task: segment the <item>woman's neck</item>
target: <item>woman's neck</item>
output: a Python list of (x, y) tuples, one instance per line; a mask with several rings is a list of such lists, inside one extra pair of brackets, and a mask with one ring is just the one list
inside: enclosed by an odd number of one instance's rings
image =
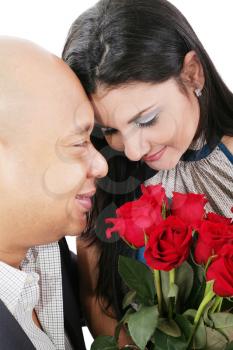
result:
[(223, 136), (223, 138), (221, 140), (222, 143), (226, 146), (229, 151), (233, 154), (233, 136)]

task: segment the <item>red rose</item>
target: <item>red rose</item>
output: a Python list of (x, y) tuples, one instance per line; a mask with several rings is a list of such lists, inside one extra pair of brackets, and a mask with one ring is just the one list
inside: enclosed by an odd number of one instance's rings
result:
[(205, 212), (204, 207), (207, 202), (207, 199), (206, 199), (204, 194), (199, 194), (189, 193), (185, 194), (174, 192), (172, 201), (171, 210), (172, 215), (179, 217), (184, 222), (189, 225), (190, 223), (194, 229), (198, 229), (201, 223), (204, 218)]
[(212, 222), (219, 223), (223, 223), (228, 224), (230, 225), (232, 220), (230, 219), (232, 218), (228, 218), (220, 215), (211, 212), (207, 214), (207, 220)]
[[(195, 255), (195, 259), (198, 264), (202, 263), (206, 264), (209, 258), (210, 257), (218, 253), (221, 248), (226, 244), (230, 244), (233, 243), (233, 225), (226, 224), (227, 221), (218, 218), (219, 222), (204, 221), (201, 226), (198, 232), (198, 237), (194, 255)], [(215, 219), (217, 217), (211, 217)]]
[(117, 232), (120, 236), (123, 239), (136, 248), (144, 247), (145, 243), (145, 234), (142, 228), (134, 224), (134, 221), (129, 219), (121, 218), (107, 218), (109, 219), (105, 219), (106, 223), (110, 223), (113, 224), (113, 227), (107, 229), (106, 232), (106, 237), (109, 238), (111, 237), (112, 233)]
[(149, 232), (149, 239), (145, 251), (144, 256), (146, 261), (148, 265), (154, 269), (168, 271), (181, 265), (188, 257), (190, 251), (190, 247), (192, 242), (192, 230), (191, 226), (187, 226), (181, 219), (173, 216), (170, 216), (165, 220), (158, 226), (153, 229), (153, 232)]
[(214, 280), (213, 291), (218, 295), (222, 297), (229, 297), (233, 296), (233, 245), (229, 244), (223, 246), (223, 248), (218, 252), (218, 257), (213, 260), (209, 267), (207, 271), (206, 277), (208, 281)]
[(110, 238), (113, 232), (118, 232), (119, 235), (131, 245), (138, 248), (145, 245), (145, 233), (152, 227), (159, 224), (162, 220), (162, 203), (167, 201), (164, 188), (160, 185), (156, 186), (150, 186), (148, 187), (142, 186), (142, 190), (143, 194), (139, 199), (131, 202), (126, 203), (116, 210), (117, 218), (110, 218), (106, 219), (106, 223), (112, 223), (113, 227), (107, 229), (106, 234), (107, 238)]
[(165, 193), (165, 189), (163, 188), (161, 184), (157, 185), (155, 185), (147, 186), (141, 185), (142, 197), (152, 202), (157, 206), (162, 207), (162, 204), (165, 204), (167, 208), (168, 204), (168, 201)]

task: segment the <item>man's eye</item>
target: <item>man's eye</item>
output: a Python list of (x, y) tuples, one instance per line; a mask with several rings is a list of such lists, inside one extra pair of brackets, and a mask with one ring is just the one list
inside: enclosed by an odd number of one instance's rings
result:
[(113, 128), (106, 128), (102, 127), (101, 130), (105, 137), (106, 136), (112, 135), (117, 133), (117, 130)]
[(77, 143), (72, 146), (74, 147), (84, 147), (88, 146), (89, 142), (87, 141), (82, 141), (84, 142)]

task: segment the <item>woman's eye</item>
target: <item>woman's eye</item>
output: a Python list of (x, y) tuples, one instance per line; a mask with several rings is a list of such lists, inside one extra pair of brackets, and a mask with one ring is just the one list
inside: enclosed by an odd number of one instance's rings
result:
[(107, 136), (112, 135), (117, 133), (117, 130), (113, 128), (106, 128), (102, 127), (101, 130), (104, 136)]
[(148, 120), (143, 121), (139, 122), (140, 121), (135, 122), (135, 125), (140, 128), (150, 127), (151, 126), (155, 124), (157, 120), (159, 115), (158, 114), (154, 116), (152, 117), (154, 118), (151, 118)]
[[(141, 117), (141, 122), (139, 118), (139, 120), (134, 122), (136, 126), (140, 128), (145, 127), (149, 127), (153, 125), (154, 125), (157, 120), (159, 115), (157, 114), (156, 114), (143, 119)], [(111, 128), (107, 128), (101, 127), (102, 132), (104, 136), (110, 136), (115, 134), (119, 131), (117, 129)]]

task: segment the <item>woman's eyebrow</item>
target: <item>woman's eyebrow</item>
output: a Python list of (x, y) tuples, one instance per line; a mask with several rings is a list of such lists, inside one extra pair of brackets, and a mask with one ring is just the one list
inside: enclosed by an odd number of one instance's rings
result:
[[(143, 116), (142, 115), (142, 114), (150, 110), (155, 106), (153, 105), (150, 106), (142, 110), (132, 117), (127, 123), (129, 124), (142, 117), (145, 117)], [(101, 128), (113, 129), (116, 130), (113, 128), (108, 126), (102, 125), (97, 122), (95, 122), (95, 126)], [(152, 113), (152, 112), (153, 111), (149, 112)], [(144, 116), (146, 117), (147, 115)]]

